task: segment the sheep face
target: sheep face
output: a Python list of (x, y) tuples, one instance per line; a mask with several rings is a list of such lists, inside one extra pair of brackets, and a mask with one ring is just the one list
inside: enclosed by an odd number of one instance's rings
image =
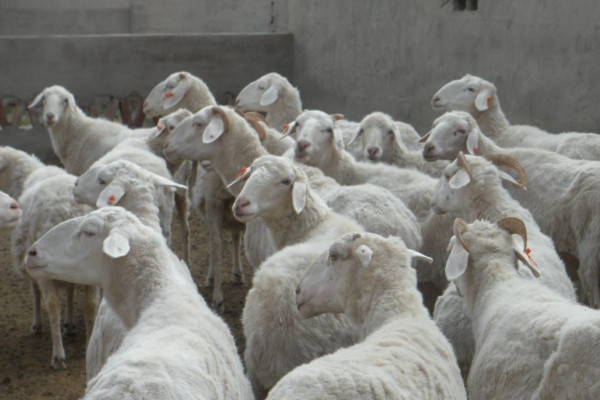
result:
[(143, 112), (150, 118), (168, 114), (176, 110), (184, 98), (188, 91), (192, 86), (192, 79), (190, 73), (181, 71), (171, 74), (163, 81), (157, 84), (150, 92), (146, 98), (143, 105)]
[(241, 90), (236, 99), (235, 105), (243, 111), (256, 111), (267, 112), (272, 105), (274, 105), (286, 87), (285, 83), (289, 84), (285, 78), (276, 73), (269, 73), (250, 83)]
[(78, 111), (74, 96), (62, 86), (55, 85), (44, 89), (29, 106), (29, 108), (35, 107), (41, 103), (43, 107), (42, 115), (45, 126), (52, 127), (65, 120), (69, 113)]
[(111, 207), (95, 211), (85, 216), (73, 218), (57, 225), (47, 232), (30, 247), (26, 259), (26, 266), (28, 273), (36, 279), (55, 279), (85, 285), (102, 285), (102, 272), (103, 266), (109, 259), (123, 257), (129, 252), (129, 231), (122, 226), (126, 223), (131, 224), (136, 222), (136, 227), (143, 228), (141, 223), (123, 209)]
[(295, 156), (295, 160), (309, 165), (321, 168), (330, 160), (333, 152), (342, 150), (344, 146), (341, 132), (335, 125), (335, 118), (323, 112), (315, 111), (309, 111), (301, 114), (289, 128), (296, 135)]
[(176, 111), (159, 119), (156, 128), (156, 132), (154, 137), (160, 137), (165, 143), (167, 138), (183, 120), (193, 115), (189, 110), (184, 109), (180, 109)]
[(433, 97), (431, 102), (433, 109), (446, 111), (455, 110), (468, 112), (473, 115), (477, 115), (480, 112), (487, 110), (491, 106), (497, 90), (493, 84), (478, 77), (470, 75), (466, 75), (460, 79), (452, 81), (443, 86)]
[(446, 113), (434, 121), (432, 129), (424, 138), (426, 139), (422, 153), (424, 158), (428, 161), (434, 161), (439, 159), (450, 160), (454, 160), (460, 151), (470, 154), (474, 154), (478, 150), (477, 145), (479, 133), (480, 132), (476, 122), (468, 113), (456, 111)]
[(181, 159), (185, 159), (202, 161), (209, 160), (216, 154), (220, 152), (222, 143), (218, 139), (224, 133), (225, 127), (221, 116), (213, 112), (213, 106), (209, 106), (204, 108), (197, 113), (183, 120), (171, 133), (165, 142), (164, 153), (168, 161), (173, 162)]
[(246, 222), (256, 217), (282, 218), (294, 212), (298, 214), (305, 208), (308, 188), (307, 177), (300, 169), (293, 165), (291, 160), (275, 156), (264, 156), (255, 160), (250, 168), (251, 172), (233, 205), (233, 211), (235, 218), (242, 222)]
[(400, 137), (400, 133), (398, 128), (392, 119), (383, 113), (375, 113), (368, 116), (361, 122), (358, 134), (362, 139), (364, 158), (373, 161), (383, 161), (388, 162), (392, 160), (394, 146), (404, 146)]
[(453, 213), (459, 213), (469, 204), (467, 195), (468, 187), (471, 183), (471, 178), (463, 166), (459, 165), (458, 161), (455, 161), (446, 167), (436, 186), (430, 201), (430, 204), (436, 214)]
[(21, 217), (22, 212), (17, 202), (10, 196), (4, 192), (0, 192), (0, 228), (12, 228), (17, 225)]

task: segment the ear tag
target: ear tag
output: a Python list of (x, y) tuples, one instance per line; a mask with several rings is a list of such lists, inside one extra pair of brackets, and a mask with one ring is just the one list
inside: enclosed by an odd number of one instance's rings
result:
[(289, 128), (289, 124), (284, 124), (283, 128), (283, 132), (282, 133), (286, 134)]
[(169, 92), (165, 94), (164, 97), (166, 99), (168, 99), (174, 97), (174, 93), (173, 92)]
[(487, 105), (489, 109), (491, 106), (492, 101), (492, 97), (488, 97), (487, 100)]
[(113, 194), (111, 194), (108, 199), (108, 204), (110, 205), (114, 205), (116, 202), (116, 196)]

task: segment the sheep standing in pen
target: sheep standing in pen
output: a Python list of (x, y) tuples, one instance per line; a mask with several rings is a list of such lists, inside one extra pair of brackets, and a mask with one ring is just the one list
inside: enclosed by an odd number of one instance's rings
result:
[[(141, 222), (161, 233), (159, 214), (159, 194), (156, 190), (160, 187), (167, 187), (181, 189), (187, 188), (148, 171), (129, 161), (124, 160), (112, 162), (104, 166), (92, 167), (77, 180), (73, 189), (73, 194), (77, 202), (85, 203), (93, 207), (101, 207), (118, 205), (133, 213)], [(117, 350), (128, 331), (122, 321), (112, 310), (104, 298), (99, 307), (93, 331), (88, 344), (86, 355), (86, 376), (88, 381), (94, 377), (100, 370), (109, 356)]]
[[(432, 199), (432, 207), (436, 213), (449, 213), (469, 221), (484, 219), (494, 222), (507, 217), (518, 217), (526, 226), (528, 233), (528, 245), (531, 250), (531, 255), (536, 261), (542, 276), (536, 281), (556, 291), (568, 301), (576, 302), (575, 291), (562, 262), (550, 238), (542, 233), (531, 213), (514, 200), (502, 186), (501, 180), (506, 180), (513, 184), (517, 183), (511, 176), (500, 171), (498, 167), (510, 167), (520, 174), (522, 185), (526, 185), (526, 177), (522, 168), (517, 161), (507, 156), (493, 155), (486, 156), (490, 161), (480, 157), (470, 156), (465, 157), (459, 152), (459, 158), (445, 169), (444, 175), (440, 180)], [(475, 348), (469, 317), (462, 298), (451, 284), (436, 302), (434, 316), (436, 323), (453, 344), (463, 375), (467, 377)], [(520, 269), (519, 273), (523, 278), (534, 279), (528, 270)]]
[(346, 317), (332, 314), (305, 321), (299, 316), (294, 299), (294, 291), (307, 267), (336, 238), (347, 232), (363, 230), (355, 221), (331, 211), (322, 200), (310, 189), (306, 174), (289, 159), (275, 156), (263, 156), (253, 162), (249, 169), (248, 177), (233, 207), (235, 216), (244, 222), (257, 217), (261, 217), (270, 230), (278, 248), (282, 249), (267, 259), (255, 273), (252, 286), (246, 298), (242, 319), (246, 342), (245, 365), (256, 396), (260, 398), (283, 376), (297, 366), (318, 357), (354, 343), (356, 339), (356, 331), (352, 329)]
[(530, 147), (552, 151), (574, 159), (600, 160), (600, 135), (593, 133), (587, 133), (571, 132), (556, 134), (549, 133), (534, 126), (522, 125), (511, 125), (502, 111), (495, 86), (490, 82), (478, 77), (470, 75), (466, 75), (460, 79), (452, 81), (443, 86), (432, 98), (432, 105), (435, 110), (451, 111), (455, 110), (468, 112), (475, 118), (482, 131), (499, 145), (505, 147)]
[[(223, 247), (222, 230), (226, 229), (230, 231), (232, 238), (233, 268), (235, 272), (233, 276), (234, 282), (244, 283), (243, 275), (241, 271), (241, 234), (245, 226), (237, 222), (231, 215), (229, 211), (233, 202), (233, 197), (225, 188), (216, 172), (210, 168), (200, 175), (194, 190), (199, 196), (198, 202), (208, 228), (209, 244), (209, 266), (205, 286), (213, 286), (212, 306), (219, 311), (224, 312), (224, 300), (222, 290), (222, 259)], [(171, 74), (164, 80), (158, 83), (146, 97), (143, 109), (146, 114), (153, 117), (162, 116), (182, 107), (194, 113), (207, 106), (216, 106), (216, 102), (207, 85), (199, 78), (187, 72), (182, 71)], [(179, 164), (181, 159), (169, 159), (169, 163)], [(190, 182), (190, 187), (194, 186), (194, 182)]]
[[(266, 113), (266, 118), (269, 125), (281, 132), (285, 131), (287, 124), (295, 120), (302, 111), (302, 105), (299, 91), (284, 77), (277, 73), (273, 72), (264, 75), (256, 80), (248, 84), (241, 90), (236, 99), (235, 105), (243, 111), (256, 111)], [(355, 122), (345, 121), (342, 115), (336, 113), (336, 118), (341, 121), (338, 124), (343, 137), (344, 142), (350, 144), (352, 138), (358, 130), (358, 124)], [(356, 143), (348, 147), (348, 151), (357, 159), (362, 159), (362, 151), (360, 144)]]
[(540, 149), (518, 148), (500, 148), (491, 140), (483, 135), (473, 117), (464, 112), (449, 112), (438, 118), (427, 138), (423, 152), (426, 159), (453, 159), (460, 150), (473, 154), (506, 154), (516, 159), (522, 166), (528, 178), (528, 192), (512, 185), (508, 187), (510, 195), (529, 210), (543, 232), (551, 237), (558, 251), (572, 254), (579, 259), (579, 268), (578, 272), (581, 288), (580, 298), (587, 304), (596, 308), (600, 307), (599, 267), (600, 259), (600, 248), (597, 244), (600, 237), (600, 218), (596, 212), (597, 200), (600, 196), (600, 162), (584, 160), (574, 160), (556, 153)]
[(433, 322), (422, 303), (421, 295), (416, 288), (416, 274), (411, 265), (411, 258), (427, 258), (418, 253), (407, 249), (401, 239), (394, 237), (384, 238), (374, 234), (349, 233), (337, 240), (315, 260), (303, 277), (296, 292), (296, 302), (301, 315), (307, 319), (324, 313), (343, 312), (359, 327), (361, 339), (359, 343), (298, 367), (282, 378), (269, 394), (268, 399), (336, 399), (343, 400), (356, 398), (367, 399), (413, 398), (424, 399), (466, 399), (465, 388), (451, 346)]
[(101, 286), (107, 301), (129, 330), (120, 347), (108, 360), (100, 372), (88, 383), (84, 399), (157, 398), (165, 399), (230, 398), (251, 399), (252, 393), (237, 352), (233, 338), (226, 324), (210, 310), (198, 292), (189, 271), (168, 247), (162, 235), (139, 221), (134, 215), (119, 207), (105, 207), (82, 217), (71, 219), (56, 226), (34, 244), (27, 254), (27, 268), (30, 274), (39, 278), (51, 278)]
[[(66, 306), (66, 315), (64, 325), (68, 331), (72, 331), (74, 327), (73, 305), (74, 285), (63, 282), (48, 280), (34, 280), (25, 272), (24, 259), (27, 247), (54, 225), (73, 216), (81, 215), (91, 210), (86, 206), (81, 206), (75, 203), (70, 191), (76, 178), (66, 173), (63, 169), (52, 166), (46, 166), (35, 157), (10, 147), (0, 147), (0, 189), (18, 200), (22, 211), (21, 218), (11, 233), (11, 252), (14, 269), (22, 275), (31, 286), (33, 298), (33, 320), (31, 328), (33, 332), (41, 332), (41, 302), (42, 300), (49, 316), (49, 324), (52, 341), (52, 355), (51, 364), (54, 369), (66, 368), (66, 356), (62, 340), (60, 303), (58, 294), (60, 289), (65, 289), (67, 295)], [(91, 332), (98, 302), (98, 290), (93, 287), (85, 287), (84, 318), (88, 337)]]
[[(221, 176), (223, 181), (229, 183), (235, 179), (242, 167), (248, 166), (257, 158), (267, 154), (256, 137), (266, 136), (260, 132), (263, 125), (257, 125), (250, 119), (245, 120), (227, 107), (218, 107), (219, 111), (209, 108), (203, 110), (181, 124), (172, 134), (165, 149), (167, 157), (181, 157), (194, 160), (209, 160)], [(414, 216), (401, 201), (383, 188), (371, 185), (341, 186), (332, 179), (327, 177), (318, 169), (303, 165), (303, 171), (308, 174), (310, 186), (334, 211), (352, 218), (359, 222), (368, 231), (378, 233), (385, 236), (394, 235), (403, 237), (405, 241), (415, 248), (419, 248), (421, 244), (419, 226)], [(267, 240), (268, 232), (260, 234), (251, 220), (245, 234), (246, 254), (251, 263), (256, 269), (265, 258), (276, 250), (272, 243), (260, 243)], [(228, 188), (235, 195), (239, 194), (240, 186), (234, 185)], [(213, 133), (209, 132), (215, 124), (219, 124), (219, 130)], [(247, 121), (257, 130), (258, 135), (251, 129)], [(208, 128), (208, 134), (203, 136)], [(215, 135), (211, 139), (208, 135)]]
[[(524, 264), (535, 276), (543, 276), (544, 272), (537, 271), (525, 251), (528, 245), (526, 226), (517, 218), (505, 218), (496, 223), (478, 220), (469, 225), (458, 218), (454, 225), (455, 238), (445, 271), (448, 279), (454, 281), (463, 297), (471, 316), (476, 349), (467, 384), (469, 398), (475, 400), (486, 399), (595, 399), (600, 397), (600, 349), (600, 312), (574, 303), (555, 291), (530, 279), (523, 279), (519, 271)], [(516, 240), (514, 235), (522, 236), (522, 241)]]

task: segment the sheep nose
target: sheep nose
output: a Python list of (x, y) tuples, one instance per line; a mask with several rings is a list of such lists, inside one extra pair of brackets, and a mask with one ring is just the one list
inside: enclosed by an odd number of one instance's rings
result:
[(52, 122), (55, 120), (56, 116), (54, 113), (48, 113), (47, 112), (46, 117), (47, 122), (51, 123)]
[(299, 285), (298, 285), (295, 291), (296, 296), (300, 295), (301, 291), (301, 289)]
[(78, 185), (78, 180), (77, 178), (74, 184), (75, 187), (79, 186)]
[(37, 254), (38, 254), (36, 249), (34, 248), (28, 251), (28, 256), (33, 257), (37, 256)]
[(307, 141), (303, 139), (301, 139), (297, 141), (296, 145), (297, 151), (301, 152), (305, 150), (310, 146), (310, 142)]
[(432, 102), (433, 104), (437, 103), (441, 101), (441, 98), (439, 96), (435, 96), (434, 98), (433, 96)]
[(435, 145), (432, 143), (427, 143), (424, 148), (423, 153), (427, 155), (433, 153), (435, 150)]
[(367, 148), (367, 153), (368, 151), (369, 156), (374, 156), (378, 154), (379, 150), (379, 148), (374, 146), (371, 146)]
[(234, 214), (237, 215), (241, 215), (243, 214), (242, 209), (248, 206), (251, 202), (248, 200), (244, 198), (240, 198), (235, 202), (234, 209)]
[(19, 205), (15, 202), (12, 202), (10, 205), (10, 209), (16, 210), (19, 209)]

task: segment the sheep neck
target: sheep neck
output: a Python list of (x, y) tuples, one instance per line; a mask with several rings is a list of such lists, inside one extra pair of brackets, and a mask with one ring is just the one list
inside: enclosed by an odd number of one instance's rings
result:
[(158, 232), (161, 232), (161, 228), (159, 216), (159, 209), (155, 197), (156, 196), (155, 191), (160, 189), (155, 189), (154, 185), (147, 186), (138, 182), (134, 182), (130, 187), (135, 187), (135, 192), (129, 191), (121, 198), (118, 205), (131, 212), (139, 218), (142, 223)]
[(496, 141), (501, 139), (510, 124), (502, 110), (497, 95), (494, 95), (494, 97), (490, 107), (486, 110), (482, 112), (478, 112), (474, 116), (482, 132), (483, 132), (492, 139)]
[(0, 174), (0, 190), (4, 191), (15, 199), (19, 198), (23, 191), (25, 182), (32, 173), (45, 165), (38, 160), (38, 159), (23, 152), (10, 150), (10, 152), (3, 152), (2, 157), (5, 157), (10, 160), (6, 168), (4, 168)]
[(333, 178), (339, 183), (343, 185), (353, 185), (365, 183), (368, 181), (369, 176), (368, 171), (378, 166), (364, 163), (357, 163), (350, 154), (342, 150), (332, 149), (330, 156), (321, 168), (325, 174)]
[(294, 121), (302, 111), (302, 105), (299, 96), (296, 91), (294, 94), (286, 92), (282, 98), (274, 104), (267, 113), (266, 118), (270, 126), (280, 131), (283, 131), (284, 125)]
[(290, 207), (290, 212), (283, 216), (279, 215), (274, 217), (268, 216), (261, 217), (271, 232), (276, 248), (281, 249), (285, 246), (303, 241), (312, 229), (326, 219), (330, 210), (325, 204), (313, 191), (308, 189), (306, 205), (299, 215)]
[(499, 184), (487, 184), (484, 189), (473, 198), (472, 202), (467, 209), (463, 210), (461, 214), (469, 222), (479, 219), (483, 219), (491, 221), (497, 221), (506, 217), (518, 217), (528, 222), (531, 217), (528, 213), (524, 211), (522, 206), (508, 194), (508, 192)]
[[(476, 154), (481, 156), (489, 154), (507, 154), (506, 150), (497, 145), (494, 141), (482, 133), (480, 131), (478, 135), (477, 145), (477, 149)], [(465, 151), (466, 149), (466, 140), (465, 142)]]
[[(405, 279), (400, 278), (396, 279), (389, 279), (394, 275), (392, 271), (392, 275), (386, 274), (380, 276), (372, 282), (375, 283), (367, 290), (362, 288), (359, 294), (360, 298), (354, 300), (355, 306), (349, 314), (353, 321), (361, 326), (361, 333), (364, 338), (390, 321), (402, 317), (412, 317), (427, 316), (427, 312), (422, 303), (422, 297), (415, 287), (415, 282)], [(408, 268), (405, 266), (401, 266), (395, 265), (394, 268)]]
[(198, 112), (203, 108), (209, 106), (217, 105), (216, 101), (206, 85), (196, 80), (194, 80), (191, 87), (187, 92), (183, 100), (177, 108), (184, 108), (194, 113)]
[(87, 135), (87, 131), (85, 128), (87, 117), (77, 106), (73, 111), (69, 110), (65, 115), (65, 118), (60, 120), (53, 126), (48, 128), (50, 138), (53, 149), (63, 165), (67, 168), (70, 154), (75, 154), (80, 151), (79, 146)]

